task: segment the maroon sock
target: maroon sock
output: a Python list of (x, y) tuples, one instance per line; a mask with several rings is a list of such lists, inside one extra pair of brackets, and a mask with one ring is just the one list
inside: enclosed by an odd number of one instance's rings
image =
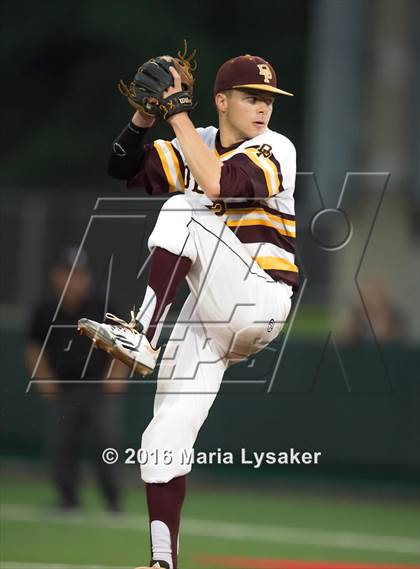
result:
[[(156, 296), (156, 303), (149, 323), (146, 329), (145, 334), (148, 340), (156, 346), (162, 325), (161, 319), (169, 305), (174, 301), (177, 291), (182, 281), (186, 276), (190, 268), (192, 262), (189, 258), (171, 253), (165, 249), (156, 246), (152, 254), (149, 271), (148, 286), (152, 289)], [(157, 328), (158, 330), (157, 338), (155, 337)], [(142, 306), (139, 313), (143, 310)], [(142, 319), (140, 316), (140, 323)]]
[[(146, 483), (147, 503), (148, 507), (150, 524), (154, 521), (159, 521), (166, 525), (169, 530), (173, 569), (177, 569), (178, 539), (181, 511), (186, 491), (186, 475), (172, 479), (167, 483)], [(153, 553), (153, 545), (155, 545), (151, 537), (152, 545), (152, 559), (159, 561), (158, 553)]]

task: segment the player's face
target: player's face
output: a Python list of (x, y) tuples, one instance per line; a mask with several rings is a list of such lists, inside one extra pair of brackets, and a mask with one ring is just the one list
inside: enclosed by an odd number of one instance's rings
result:
[(268, 93), (260, 91), (231, 90), (226, 96), (224, 118), (225, 127), (231, 130), (237, 140), (251, 139), (263, 133), (266, 129), (270, 120), (273, 108), (274, 96)]

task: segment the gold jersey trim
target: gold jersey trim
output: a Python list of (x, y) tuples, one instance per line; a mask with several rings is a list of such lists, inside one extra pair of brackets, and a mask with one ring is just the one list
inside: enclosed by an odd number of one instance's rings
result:
[(185, 191), (185, 186), (179, 162), (172, 145), (169, 141), (157, 140), (153, 144), (157, 151), (166, 177), (169, 185), (169, 192), (180, 191)]
[(253, 259), (263, 270), (280, 270), (294, 272), (298, 273), (298, 267), (293, 263), (283, 258), (278, 257), (266, 256), (258, 256)]
[[(263, 225), (274, 229), (282, 235), (289, 237), (296, 237), (296, 222), (292, 220), (286, 219), (281, 217), (281, 213), (279, 216), (266, 212), (263, 208), (256, 208), (251, 210), (247, 209), (227, 209), (226, 212), (227, 218), (226, 223), (229, 227), (248, 226), (254, 226)], [(237, 215), (242, 216), (238, 219), (233, 219)]]
[(217, 158), (221, 158), (225, 159), (228, 157), (229, 157), (234, 154), (237, 149), (230, 150), (224, 153), (221, 154), (220, 155), (215, 146), (214, 150), (214, 154), (215, 154)]
[(263, 171), (265, 178), (268, 191), (268, 196), (270, 197), (279, 192), (280, 188), (280, 180), (278, 175), (277, 168), (273, 162), (268, 158), (264, 157), (262, 154), (258, 155), (258, 149), (254, 148), (245, 148), (242, 152), (251, 159), (253, 163)]

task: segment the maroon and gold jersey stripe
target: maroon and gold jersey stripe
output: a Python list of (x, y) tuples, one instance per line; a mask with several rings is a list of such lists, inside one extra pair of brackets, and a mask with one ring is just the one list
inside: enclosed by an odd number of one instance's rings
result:
[(271, 270), (267, 269), (266, 272), (275, 280), (284, 282), (289, 285), (293, 287), (294, 291), (298, 290), (300, 281), (298, 272), (291, 271), (277, 270)]
[(169, 185), (169, 191), (185, 191), (185, 188), (183, 170), (181, 173), (181, 167), (179, 159), (175, 153), (173, 145), (169, 141), (161, 140), (156, 140), (153, 145), (159, 156), (162, 166), (164, 174)]
[(266, 242), (277, 246), (290, 253), (295, 253), (295, 238), (282, 235), (275, 229), (261, 225), (254, 226), (245, 226), (231, 227), (232, 230), (242, 243), (251, 243)]

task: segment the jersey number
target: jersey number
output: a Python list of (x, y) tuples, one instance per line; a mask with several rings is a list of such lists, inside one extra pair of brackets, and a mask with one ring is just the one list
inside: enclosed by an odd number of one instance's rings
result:
[(200, 190), (198, 185), (196, 181), (191, 174), (190, 170), (189, 170), (188, 166), (185, 166), (184, 171), (184, 180), (185, 188), (186, 190), (190, 190), (200, 194), (204, 194), (204, 191)]

